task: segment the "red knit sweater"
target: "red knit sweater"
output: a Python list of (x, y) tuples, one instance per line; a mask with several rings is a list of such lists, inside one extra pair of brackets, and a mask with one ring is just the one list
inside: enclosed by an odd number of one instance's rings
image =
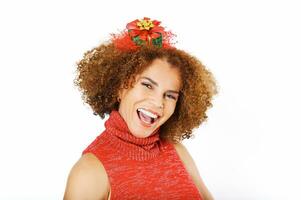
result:
[(90, 152), (94, 154), (102, 163), (108, 175), (111, 191), (111, 200), (143, 199), (148, 200), (202, 200), (201, 195), (178, 155), (174, 147), (170, 142), (160, 139), (158, 129), (150, 136), (146, 138), (138, 138), (131, 134), (126, 123), (118, 111), (112, 111), (107, 121), (105, 121), (105, 130), (81, 153), (84, 154)]

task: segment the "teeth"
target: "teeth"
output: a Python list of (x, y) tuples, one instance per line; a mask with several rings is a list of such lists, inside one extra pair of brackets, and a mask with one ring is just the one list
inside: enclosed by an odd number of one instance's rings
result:
[(142, 112), (150, 117), (154, 118), (154, 119), (158, 118), (158, 116), (148, 111), (143, 109), (144, 108), (139, 108), (138, 111), (141, 112)]

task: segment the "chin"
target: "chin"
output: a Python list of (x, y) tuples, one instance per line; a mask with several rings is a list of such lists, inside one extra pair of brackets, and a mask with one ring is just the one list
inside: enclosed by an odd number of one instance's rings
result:
[(152, 130), (150, 131), (152, 132), (150, 132), (146, 130), (141, 130), (133, 131), (132, 134), (136, 137), (141, 138), (145, 138), (151, 136), (152, 134), (156, 129)]

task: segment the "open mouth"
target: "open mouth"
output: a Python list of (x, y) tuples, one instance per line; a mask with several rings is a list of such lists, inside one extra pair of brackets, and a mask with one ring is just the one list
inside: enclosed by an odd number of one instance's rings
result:
[(157, 122), (159, 118), (160, 117), (154, 118), (153, 117), (146, 115), (146, 114), (142, 112), (137, 109), (137, 112), (136, 110), (139, 119), (140, 119), (141, 122), (144, 122), (142, 123), (148, 126), (151, 126)]

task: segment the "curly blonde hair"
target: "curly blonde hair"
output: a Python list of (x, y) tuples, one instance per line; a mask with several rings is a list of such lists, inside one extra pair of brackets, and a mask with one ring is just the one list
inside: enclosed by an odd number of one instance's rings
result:
[(82, 100), (92, 108), (94, 115), (98, 115), (104, 120), (105, 114), (109, 114), (114, 110), (118, 110), (119, 104), (118, 99), (118, 92), (123, 88), (133, 87), (134, 77), (142, 72), (156, 59), (165, 59), (170, 64), (178, 68), (181, 74), (182, 86), (175, 110), (173, 114), (160, 128), (160, 138), (175, 142), (179, 142), (185, 139), (189, 139), (193, 135), (191, 131), (207, 119), (206, 110), (212, 106), (212, 97), (218, 93), (216, 82), (211, 72), (195, 57), (182, 50), (174, 48), (160, 48), (152, 46), (142, 46), (139, 50), (123, 51), (117, 50), (112, 42), (107, 42), (100, 45), (85, 52), (83, 58), (77, 63), (76, 76), (74, 83), (82, 93)]

